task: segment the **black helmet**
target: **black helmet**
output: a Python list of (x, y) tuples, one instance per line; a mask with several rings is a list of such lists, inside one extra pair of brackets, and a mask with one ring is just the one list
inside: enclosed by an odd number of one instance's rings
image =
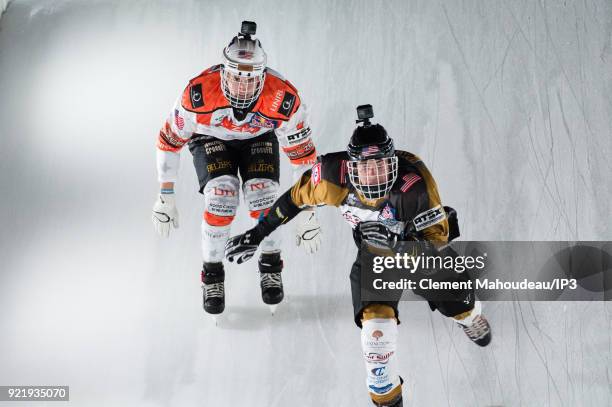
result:
[(394, 156), (395, 151), (393, 141), (388, 135), (383, 126), (379, 124), (371, 124), (369, 119), (373, 118), (373, 109), (371, 105), (362, 105), (357, 107), (358, 119), (356, 123), (363, 123), (355, 129), (349, 143), (347, 150), (350, 159), (355, 161)]
[(361, 123), (354, 131), (346, 150), (351, 160), (347, 163), (350, 183), (368, 199), (380, 199), (388, 193), (397, 177), (397, 161), (393, 142), (382, 125), (370, 123), (369, 119), (373, 118), (373, 109), (371, 105), (362, 105), (357, 107), (358, 118), (357, 123)]

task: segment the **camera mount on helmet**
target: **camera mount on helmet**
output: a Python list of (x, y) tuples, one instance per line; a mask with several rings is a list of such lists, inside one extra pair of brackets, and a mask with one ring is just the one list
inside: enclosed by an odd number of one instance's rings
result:
[(249, 21), (243, 21), (241, 25), (240, 35), (241, 34), (245, 36), (246, 37), (247, 36), (256, 35), (257, 25), (255, 22)]
[(372, 123), (368, 120), (374, 117), (373, 109), (372, 105), (368, 104), (366, 105), (361, 105), (356, 108), (357, 112), (358, 120), (356, 120), (356, 123), (363, 123), (363, 126), (368, 126)]

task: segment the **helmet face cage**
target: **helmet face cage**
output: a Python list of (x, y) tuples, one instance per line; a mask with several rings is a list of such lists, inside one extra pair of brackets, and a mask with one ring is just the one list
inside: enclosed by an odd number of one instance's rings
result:
[(265, 78), (265, 69), (267, 58), (259, 40), (238, 34), (223, 51), (223, 68), (221, 74), (221, 87), (224, 95), (232, 107), (240, 109), (247, 108), (258, 99), (263, 89)]
[(347, 161), (349, 179), (354, 188), (359, 192), (367, 199), (376, 199), (383, 198), (390, 191), (393, 184), (397, 178), (398, 170), (398, 160), (397, 156), (379, 158), (355, 161)]
[(256, 101), (262, 92), (265, 79), (264, 71), (257, 75), (247, 71), (242, 72), (224, 67), (221, 74), (221, 84), (224, 95), (232, 107), (240, 109), (246, 108)]

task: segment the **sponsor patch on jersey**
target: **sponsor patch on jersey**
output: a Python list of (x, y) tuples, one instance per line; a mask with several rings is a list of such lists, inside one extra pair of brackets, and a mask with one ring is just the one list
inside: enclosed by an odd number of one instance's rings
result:
[(290, 160), (293, 161), (301, 159), (307, 157), (311, 155), (315, 152), (315, 148), (314, 144), (311, 139), (297, 145), (289, 147), (284, 147), (282, 148), (285, 153)]
[(396, 224), (397, 223), (396, 216), (396, 212), (394, 208), (388, 203), (382, 208), (378, 216), (378, 220), (382, 223), (387, 226), (392, 226)]
[(401, 186), (400, 190), (405, 193), (406, 192), (417, 182), (422, 179), (420, 176), (414, 173), (410, 173), (410, 174), (405, 175), (401, 178), (404, 182), (405, 183)]
[(287, 140), (290, 144), (294, 144), (298, 143), (305, 138), (307, 138), (311, 133), (311, 131), (309, 127), (307, 128), (303, 128), (299, 131), (293, 134), (291, 134), (287, 136)]
[(278, 114), (279, 113), (287, 117), (289, 117), (293, 109), (295, 103), (296, 97), (296, 96), (288, 92), (285, 92), (282, 101), (278, 110)]
[(277, 126), (276, 125), (275, 121), (267, 119), (265, 117), (258, 115), (260, 114), (255, 114), (249, 123), (253, 126), (263, 128), (274, 128)]
[(446, 218), (445, 212), (442, 207), (439, 205), (419, 214), (414, 218), (413, 222), (418, 232), (424, 229), (440, 222)]
[(193, 109), (198, 108), (203, 106), (204, 104), (204, 100), (202, 92), (202, 85), (200, 84), (196, 84), (190, 88), (190, 96), (192, 107)]
[(311, 178), (312, 184), (316, 186), (320, 183), (321, 179), (321, 163), (317, 163), (312, 167), (311, 174)]

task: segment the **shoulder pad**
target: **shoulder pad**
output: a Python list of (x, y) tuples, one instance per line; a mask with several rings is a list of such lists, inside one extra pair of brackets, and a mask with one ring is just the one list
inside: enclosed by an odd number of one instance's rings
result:
[(215, 65), (189, 81), (188, 85), (184, 90), (181, 101), (183, 108), (189, 111), (197, 113), (209, 113), (218, 109), (228, 107), (229, 105), (222, 92), (220, 84), (220, 75), (221, 65)]
[(402, 162), (407, 163), (414, 165), (418, 163), (422, 162), (421, 158), (414, 154), (407, 151), (401, 150), (396, 150), (396, 154), (398, 157), (401, 165)]
[(278, 78), (283, 81), (287, 81), (286, 80), (282, 74), (281, 74), (277, 71), (271, 68), (267, 67), (266, 70), (266, 74), (268, 75), (272, 75)]
[(267, 73), (260, 99), (256, 109), (259, 113), (268, 118), (276, 120), (288, 121), (293, 114), (297, 111), (300, 105), (301, 101), (297, 91), (289, 82), (274, 74), (273, 71), (267, 71)]
[[(330, 182), (336, 185), (342, 186), (347, 184), (348, 180), (347, 162), (349, 158), (347, 152), (336, 152), (323, 155), (318, 157), (315, 166), (316, 168), (318, 165), (318, 170), (320, 174), (320, 178)], [(314, 173), (314, 166), (313, 171)]]

